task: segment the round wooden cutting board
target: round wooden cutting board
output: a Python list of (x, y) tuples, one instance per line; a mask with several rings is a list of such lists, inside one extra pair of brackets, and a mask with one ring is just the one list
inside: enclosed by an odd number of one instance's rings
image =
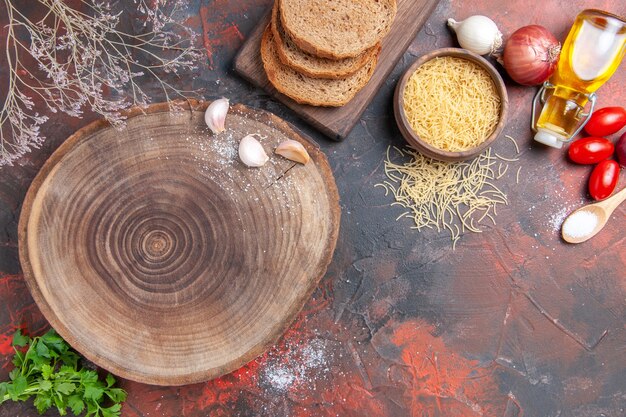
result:
[[(180, 385), (208, 380), (234, 370), (260, 355), (280, 337), (307, 301), (330, 262), (338, 234), (340, 213), (336, 186), (326, 158), (319, 149), (297, 133), (288, 124), (272, 114), (238, 105), (232, 107), (226, 119), (226, 131), (214, 136), (205, 125), (203, 117), (207, 103), (191, 101), (183, 105), (183, 112), (170, 113), (166, 104), (152, 105), (144, 112), (132, 110), (126, 128), (116, 130), (101, 120), (74, 133), (47, 161), (28, 191), (19, 222), (20, 259), (31, 294), (51, 324), (75, 349), (100, 366), (127, 379), (158, 385)], [(239, 161), (237, 150), (239, 140), (248, 134), (257, 134), (271, 161), (261, 168), (248, 168)], [(306, 165), (296, 164), (273, 153), (274, 148), (287, 137), (302, 142), (313, 159)]]

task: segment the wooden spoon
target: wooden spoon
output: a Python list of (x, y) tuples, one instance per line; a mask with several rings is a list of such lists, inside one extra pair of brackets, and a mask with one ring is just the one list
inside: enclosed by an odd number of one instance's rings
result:
[(613, 196), (602, 201), (584, 206), (571, 213), (566, 219), (563, 225), (575, 214), (582, 211), (587, 211), (596, 215), (598, 219), (596, 226), (591, 232), (583, 236), (572, 236), (566, 233), (565, 228), (562, 228), (562, 236), (565, 241), (571, 243), (581, 243), (595, 236), (605, 225), (613, 212), (626, 198), (626, 187)]

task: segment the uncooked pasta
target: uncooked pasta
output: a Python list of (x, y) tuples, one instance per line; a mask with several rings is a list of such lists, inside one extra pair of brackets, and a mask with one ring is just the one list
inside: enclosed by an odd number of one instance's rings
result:
[[(393, 147), (388, 148), (385, 163), (386, 181), (376, 185), (384, 188), (387, 195), (392, 194), (395, 201), (391, 205), (399, 205), (406, 210), (396, 219), (411, 218), (413, 223), (411, 227), (416, 229), (433, 228), (439, 231), (446, 231), (450, 234), (454, 248), (462, 233), (466, 231), (482, 233), (481, 223), (488, 220), (495, 225), (498, 206), (508, 204), (507, 195), (496, 185), (496, 181), (508, 172), (508, 162), (517, 160), (519, 149), (516, 142), (511, 138), (518, 152), (515, 157), (499, 157), (490, 148), (471, 161), (451, 163), (431, 159), (410, 148), (400, 149)], [(516, 173), (516, 180), (519, 181), (519, 168)]]
[(479, 145), (489, 137), (499, 122), (501, 103), (496, 87), (488, 72), (475, 62), (461, 58), (447, 56), (434, 58), (419, 66), (409, 79), (403, 92), (403, 109), (410, 126), (421, 139), (433, 146), (440, 149), (453, 152), (469, 150)]

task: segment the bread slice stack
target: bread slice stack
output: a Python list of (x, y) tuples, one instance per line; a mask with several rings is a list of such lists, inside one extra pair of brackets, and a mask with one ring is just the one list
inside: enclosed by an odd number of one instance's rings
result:
[(265, 71), (271, 84), (281, 93), (302, 104), (336, 107), (346, 104), (368, 83), (375, 69), (380, 51), (380, 42), (389, 31), (396, 14), (396, 0), (275, 0), (271, 21), (263, 35), (261, 43), (261, 55)]

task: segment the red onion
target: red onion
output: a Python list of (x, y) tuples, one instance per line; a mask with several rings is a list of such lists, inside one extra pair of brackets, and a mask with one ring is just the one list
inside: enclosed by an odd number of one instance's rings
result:
[(535, 85), (543, 83), (551, 76), (555, 69), (559, 58), (561, 45), (555, 37), (544, 27), (537, 25), (529, 25), (521, 28), (515, 31), (507, 41), (505, 47), (503, 55), (503, 63), (507, 72), (513, 80), (522, 85)]

